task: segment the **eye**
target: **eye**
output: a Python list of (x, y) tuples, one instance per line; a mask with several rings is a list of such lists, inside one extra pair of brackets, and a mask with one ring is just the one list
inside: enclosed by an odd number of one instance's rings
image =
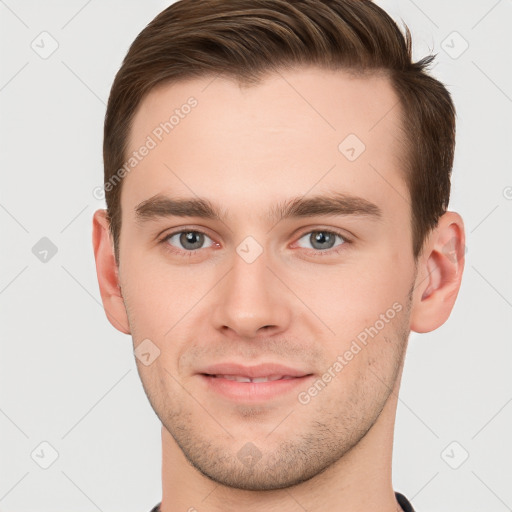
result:
[[(159, 242), (164, 244), (165, 248), (175, 254), (183, 254), (189, 256), (193, 256), (202, 249), (218, 245), (205, 233), (197, 230), (181, 230), (165, 235)], [(344, 249), (344, 245), (349, 244), (350, 240), (344, 235), (335, 231), (330, 230), (318, 229), (319, 230), (310, 231), (302, 235), (298, 242), (300, 247), (313, 250), (313, 255), (319, 255), (335, 253), (339, 252)], [(310, 247), (301, 245), (300, 242), (303, 238)], [(210, 241), (209, 245), (204, 245), (206, 240)], [(336, 244), (336, 238), (342, 241)]]
[[(171, 251), (176, 252), (183, 252), (188, 253), (187, 255), (193, 254), (198, 250), (204, 248), (203, 245), (205, 241), (205, 238), (211, 241), (211, 244), (206, 247), (209, 247), (215, 244), (211, 238), (201, 231), (193, 230), (183, 230), (166, 235), (161, 241), (162, 243), (166, 244)], [(173, 244), (179, 244), (178, 248)]]
[[(319, 230), (311, 231), (302, 236), (299, 240), (306, 239), (306, 243), (311, 244), (313, 250), (317, 251), (326, 252), (332, 249), (343, 245), (350, 242), (340, 233), (323, 229)], [(335, 246), (336, 238), (341, 239), (341, 243)], [(342, 249), (336, 249), (332, 252), (337, 252)]]

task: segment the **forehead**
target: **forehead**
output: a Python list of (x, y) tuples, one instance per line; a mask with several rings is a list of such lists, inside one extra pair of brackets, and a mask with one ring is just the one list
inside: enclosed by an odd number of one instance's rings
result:
[(286, 196), (335, 189), (342, 192), (357, 193), (382, 204), (387, 194), (392, 202), (399, 196), (406, 199), (408, 194), (402, 175), (404, 150), (399, 101), (387, 77), (382, 75), (355, 76), (344, 71), (332, 71), (311, 67), (269, 74), (257, 85), (242, 87), (235, 81), (224, 77), (207, 77), (156, 86), (140, 104), (132, 122), (127, 157), (144, 146), (151, 148), (132, 165), (124, 180), (122, 198), (123, 208), (130, 208), (153, 195), (161, 193), (217, 198), (220, 205), (225, 200), (242, 208), (250, 201), (256, 203)]

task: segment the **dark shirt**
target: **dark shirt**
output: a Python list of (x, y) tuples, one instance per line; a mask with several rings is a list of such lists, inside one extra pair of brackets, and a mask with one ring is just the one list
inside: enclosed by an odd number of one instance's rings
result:
[[(402, 493), (395, 492), (395, 494), (397, 501), (403, 510), (405, 512), (414, 512), (414, 510), (412, 506), (404, 495), (400, 494)], [(151, 511), (152, 512), (160, 512), (160, 503), (154, 507)]]
[(398, 502), (404, 512), (414, 512), (414, 510), (412, 506), (405, 496), (400, 493), (396, 492), (395, 491), (395, 495)]

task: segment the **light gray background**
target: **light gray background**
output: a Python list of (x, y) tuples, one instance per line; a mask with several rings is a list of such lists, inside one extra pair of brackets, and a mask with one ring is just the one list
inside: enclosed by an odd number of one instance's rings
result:
[[(0, 133), (2, 177), (0, 212), (3, 245), (0, 272), (1, 350), (0, 365), (0, 510), (7, 512), (147, 511), (161, 499), (160, 423), (148, 403), (137, 373), (130, 337), (117, 332), (108, 322), (101, 305), (91, 242), (91, 214), (105, 204), (91, 193), (103, 181), (102, 154), (103, 117), (112, 81), (133, 38), (169, 1), (83, 0), (66, 1), (0, 0), (1, 67), (0, 72)], [(467, 261), (461, 290), (451, 318), (435, 332), (411, 336), (397, 415), (393, 478), (395, 489), (408, 495), (417, 511), (512, 511), (511, 428), (512, 424), (511, 343), (512, 311), (511, 235), (512, 215), (511, 130), (512, 110), (511, 33), (512, 1), (385, 0), (377, 2), (399, 21), (401, 17), (413, 31), (415, 60), (432, 51), (439, 53), (432, 73), (449, 87), (458, 110), (458, 135), (450, 209), (462, 213), (467, 231)], [(59, 251), (44, 264), (31, 250), (42, 237), (48, 237)], [(58, 42), (58, 49), (45, 60), (31, 48), (32, 41), (48, 49), (51, 40), (40, 41), (45, 30)], [(58, 458), (47, 470), (40, 467), (52, 455), (44, 440), (58, 452)], [(470, 47), (460, 56), (465, 40)]]

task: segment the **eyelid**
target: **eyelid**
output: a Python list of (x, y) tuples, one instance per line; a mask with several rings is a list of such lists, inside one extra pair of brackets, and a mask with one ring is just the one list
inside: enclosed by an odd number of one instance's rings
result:
[[(296, 240), (293, 244), (295, 245), (298, 241), (306, 235), (316, 232), (324, 232), (336, 235), (343, 239), (343, 243), (330, 249), (322, 250), (309, 249), (301, 247), (298, 248), (321, 255), (334, 254), (340, 251), (342, 246), (353, 243), (353, 239), (338, 228), (330, 227), (324, 227), (315, 225), (304, 228), (298, 235), (295, 235)], [(172, 236), (186, 232), (191, 232), (203, 234), (212, 240), (213, 244), (209, 247), (191, 250), (189, 251), (177, 248), (168, 244), (167, 245), (171, 252), (180, 254), (193, 255), (200, 251), (220, 245), (205, 230), (204, 228), (198, 228), (186, 226), (181, 226), (181, 227), (166, 233), (163, 235), (158, 237), (158, 242), (165, 244)]]
[[(342, 238), (347, 242), (351, 242), (354, 240), (355, 236), (345, 230), (339, 228), (316, 225), (312, 227), (310, 226), (306, 228), (302, 228), (298, 235), (296, 235), (298, 239), (302, 238), (304, 235), (309, 234), (313, 232), (326, 232), (338, 235)], [(301, 230), (304, 229), (304, 231)]]
[(339, 237), (343, 240), (340, 244), (328, 249), (322, 250), (311, 248), (297, 247), (307, 252), (305, 253), (314, 258), (319, 257), (323, 257), (336, 256), (345, 251), (346, 251), (353, 242), (351, 238), (345, 235), (345, 233), (336, 228), (330, 228), (316, 227), (312, 229), (310, 228), (303, 232), (298, 236), (297, 241), (292, 245), (296, 246), (301, 238), (312, 233), (319, 232), (328, 233)]
[(179, 253), (185, 253), (188, 255), (195, 254), (195, 253), (204, 249), (210, 248), (219, 244), (202, 228), (197, 228), (185, 226), (180, 226), (182, 227), (176, 229), (169, 232), (164, 232), (164, 234), (158, 237), (158, 243), (165, 243), (172, 237), (179, 234), (188, 232), (199, 233), (209, 238), (213, 242), (211, 246), (209, 247), (191, 250), (187, 251), (187, 250), (177, 248), (168, 244), (167, 245), (172, 252)]

